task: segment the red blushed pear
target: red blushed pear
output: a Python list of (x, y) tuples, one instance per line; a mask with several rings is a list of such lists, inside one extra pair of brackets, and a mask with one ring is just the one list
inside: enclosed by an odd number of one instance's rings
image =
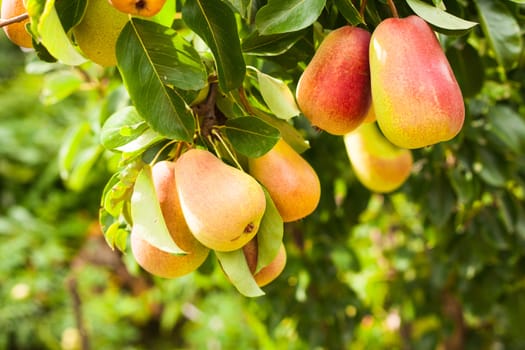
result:
[(371, 103), (370, 90), (369, 53), (370, 33), (363, 29), (351, 26), (345, 26), (332, 31), (326, 36), (303, 73), (299, 81), (296, 92), (297, 102), (303, 114), (314, 126), (334, 135), (343, 135), (351, 131), (361, 124), (365, 117)]
[(399, 147), (413, 149), (423, 147), (451, 139), (459, 133), (464, 122), (465, 110), (461, 91), (445, 55), (435, 34), (426, 22), (417, 16), (411, 16), (404, 18), (389, 18), (380, 23), (373, 32), (370, 45), (370, 68), (373, 104), (378, 123), (384, 135), (393, 143)]

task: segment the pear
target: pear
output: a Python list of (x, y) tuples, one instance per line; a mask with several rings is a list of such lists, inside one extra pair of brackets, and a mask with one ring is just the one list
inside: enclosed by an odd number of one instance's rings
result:
[(462, 93), (447, 59), (434, 32), (424, 20), (413, 15), (405, 18), (390, 18), (381, 22), (373, 32), (370, 45), (370, 68), (373, 104), (378, 123), (384, 135), (393, 143), (400, 147), (412, 149), (423, 147), (451, 139), (457, 135), (461, 129), (464, 121), (465, 111)]
[(314, 126), (334, 135), (343, 135), (353, 130), (363, 121), (371, 103), (370, 91), (369, 52), (370, 33), (363, 29), (351, 26), (344, 26), (330, 32), (324, 39), (301, 76), (296, 91), (298, 105), (304, 115)]
[(173, 255), (163, 251), (153, 246), (141, 238), (132, 231), (131, 236), (131, 247), (133, 255), (139, 265), (147, 271), (157, 276), (167, 278), (173, 278), (188, 274), (201, 266), (206, 259), (209, 253), (209, 249), (200, 244), (192, 234), (187, 225), (181, 210), (180, 204), (176, 190), (174, 167), (174, 163), (169, 161), (162, 161), (155, 164), (152, 168), (152, 178), (157, 197), (165, 223), (172, 238), (177, 245), (188, 254), (182, 255)]
[(287, 258), (285, 247), (282, 242), (280, 246), (277, 254), (271, 262), (255, 274), (255, 270), (257, 266), (258, 256), (258, 250), (257, 239), (255, 238), (242, 247), (242, 249), (244, 254), (249, 268), (258, 286), (261, 287), (267, 285), (274, 280), (281, 274), (285, 267)]
[(109, 0), (110, 4), (116, 9), (124, 13), (136, 16), (147, 17), (151, 17), (160, 12), (166, 1), (167, 0)]
[(176, 186), (180, 201), (183, 214), (190, 230), (201, 243), (211, 249), (218, 251), (232, 251), (241, 247), (254, 237), (257, 232), (266, 207), (266, 201), (264, 192), (260, 184), (252, 177), (243, 171), (227, 164), (208, 151), (194, 148), (187, 151), (176, 160), (175, 167)]
[(281, 138), (272, 149), (261, 157), (249, 159), (249, 172), (254, 177), (265, 187), (270, 195), (284, 222), (289, 222), (298, 220), (305, 217), (313, 212), (316, 208), (320, 199), (320, 182), (316, 172), (307, 161)]
[[(26, 31), (25, 25), (30, 21), (27, 18), (26, 20), (8, 25), (3, 27), (4, 30), (8, 38), (15, 44), (21, 47), (26, 48), (33, 48), (31, 35)], [(3, 0), (1, 6), (1, 19), (7, 19), (15, 17), (24, 14), (26, 10), (23, 0)]]
[(375, 123), (363, 123), (360, 127), (344, 136), (345, 147), (353, 169), (358, 180), (366, 187), (372, 191), (381, 193), (385, 193), (393, 191), (400, 187), (408, 178), (410, 175), (413, 163), (412, 152), (408, 149), (403, 149), (396, 146), (389, 142), (380, 132)]
[(83, 53), (87, 58), (100, 65), (106, 67), (114, 66), (117, 64), (116, 53), (116, 43), (119, 35), (128, 20), (128, 16), (118, 11), (109, 4), (107, 0), (88, 0), (86, 11), (82, 20), (73, 30), (74, 35), (76, 42)]

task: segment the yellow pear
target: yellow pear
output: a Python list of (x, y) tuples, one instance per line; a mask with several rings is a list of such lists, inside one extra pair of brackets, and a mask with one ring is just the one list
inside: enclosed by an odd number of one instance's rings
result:
[(218, 251), (232, 251), (241, 247), (254, 237), (257, 232), (266, 207), (266, 201), (264, 192), (260, 184), (252, 177), (243, 171), (228, 165), (208, 151), (200, 149), (189, 149), (175, 163), (176, 188), (179, 195), (182, 211), (189, 228), (194, 235), (203, 245)]
[(109, 0), (110, 4), (116, 9), (124, 13), (144, 17), (149, 17), (153, 16), (159, 12), (165, 4), (166, 0)]
[(153, 246), (132, 232), (131, 237), (131, 247), (133, 255), (139, 265), (147, 271), (157, 276), (167, 278), (175, 278), (189, 273), (197, 269), (206, 259), (209, 253), (209, 249), (205, 247), (196, 240), (190, 231), (183, 217), (176, 189), (174, 171), (174, 162), (162, 161), (155, 164), (152, 168), (152, 178), (155, 189), (162, 214), (171, 237), (178, 246), (188, 254), (182, 255), (173, 255), (163, 251)]
[[(11, 24), (3, 27), (4, 30), (8, 38), (15, 44), (21, 47), (28, 48), (32, 48), (32, 40), (31, 36), (27, 31), (25, 27), (26, 23), (28, 23), (29, 19), (24, 20), (24, 21)], [(1, 7), (1, 19), (8, 19), (24, 14), (26, 10), (23, 0), (3, 0)]]
[(267, 189), (284, 222), (289, 222), (298, 220), (307, 216), (315, 210), (320, 200), (320, 181), (315, 171), (306, 160), (281, 138), (272, 149), (261, 157), (249, 159), (249, 172), (254, 177)]
[(117, 62), (115, 49), (118, 36), (128, 20), (128, 16), (118, 11), (109, 4), (107, 0), (88, 0), (86, 11), (82, 20), (73, 30), (74, 35), (76, 42), (86, 57), (99, 65), (106, 67), (115, 66)]
[(412, 154), (410, 150), (397, 147), (388, 141), (380, 132), (375, 123), (364, 123), (352, 132), (345, 135), (344, 139), (346, 150), (355, 174), (358, 179), (364, 186), (373, 191), (383, 193), (390, 192), (398, 188), (406, 181), (410, 174), (413, 162)]
[(286, 252), (284, 244), (281, 243), (276, 257), (266, 266), (256, 273), (255, 273), (258, 257), (258, 250), (257, 239), (255, 238), (250, 241), (242, 248), (250, 271), (253, 275), (256, 282), (259, 287), (267, 285), (274, 280), (281, 274), (285, 267), (287, 258)]

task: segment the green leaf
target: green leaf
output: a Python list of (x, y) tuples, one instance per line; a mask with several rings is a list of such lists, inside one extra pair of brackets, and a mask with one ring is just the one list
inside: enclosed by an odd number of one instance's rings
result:
[(525, 122), (518, 112), (506, 105), (496, 105), (490, 109), (487, 116), (488, 128), (489, 132), (493, 134), (505, 145), (516, 154), (519, 155), (525, 154)]
[(485, 71), (482, 61), (476, 49), (467, 43), (461, 46), (454, 46), (447, 48), (446, 55), (463, 94), (463, 97), (471, 97), (476, 95), (481, 90), (484, 81)]
[(248, 157), (254, 158), (259, 157), (267, 152), (276, 144), (280, 137), (279, 130), (266, 123), (260, 119), (255, 117), (240, 117), (242, 118), (229, 119), (223, 128), (229, 140), (235, 149), (238, 152)]
[(172, 30), (161, 26), (153, 22), (132, 18), (123, 29), (117, 41), (117, 55), (118, 67), (131, 99), (138, 112), (150, 125), (154, 130), (167, 137), (188, 142), (192, 141), (195, 128), (195, 121), (193, 115), (181, 96), (173, 89), (167, 86), (168, 83), (180, 82), (183, 75), (178, 71), (187, 65), (175, 63), (178, 56), (183, 54), (176, 48)]
[(174, 254), (186, 254), (173, 240), (169, 232), (164, 219), (152, 180), (151, 167), (146, 165), (138, 174), (131, 199), (131, 214), (133, 221), (133, 227), (132, 232), (153, 246), (163, 251)]
[(107, 243), (112, 250), (116, 248), (123, 252), (126, 250), (127, 243), (127, 239), (129, 232), (125, 229), (124, 229), (119, 221), (102, 208), (99, 211), (99, 222), (104, 236)]
[(56, 10), (61, 23), (64, 30), (67, 33), (75, 26), (80, 22), (85, 12), (87, 5), (87, 0), (78, 0), (74, 1), (64, 0), (55, 0), (55, 6)]
[(476, 0), (476, 4), (479, 12), (480, 20), (482, 29), (490, 44), (495, 54), (497, 60), (501, 66), (508, 70), (516, 66), (520, 57), (523, 48), (523, 44), (519, 24), (513, 15), (507, 7), (502, 1), (482, 0)]
[(47, 1), (43, 12), (38, 23), (38, 31), (42, 43), (49, 52), (53, 56), (63, 63), (69, 65), (79, 65), (87, 61), (75, 48), (66, 34), (55, 9), (54, 0)]
[(71, 71), (60, 70), (60, 71), (52, 72), (46, 75), (44, 80), (44, 84), (41, 95), (42, 102), (47, 105), (55, 104), (69, 96), (78, 90), (83, 82), (83, 79), (77, 74)]
[(241, 47), (234, 14), (228, 5), (220, 0), (187, 0), (182, 10), (182, 16), (188, 27), (201, 37), (211, 50), (214, 56), (218, 74), (219, 84), (222, 90), (227, 91), (237, 88), (242, 84), (246, 70), (244, 59), (242, 55)]
[(301, 153), (305, 151), (310, 148), (304, 137), (298, 129), (291, 124), (284, 120), (278, 119), (273, 116), (260, 112), (262, 113), (257, 113), (257, 117), (279, 130), (281, 136), (296, 152)]
[(364, 18), (360, 15), (359, 11), (355, 6), (351, 0), (334, 0), (335, 4), (336, 4), (338, 9), (343, 16), (350, 25), (356, 25), (365, 23)]
[(257, 297), (265, 294), (256, 283), (254, 277), (250, 271), (244, 254), (242, 249), (238, 249), (230, 252), (222, 252), (214, 251), (219, 261), (224, 272), (236, 289), (245, 296), (250, 297)]
[(296, 104), (293, 94), (286, 84), (281, 80), (272, 77), (257, 70), (257, 74), (260, 92), (265, 102), (270, 109), (278, 118), (286, 120), (298, 115), (301, 113)]
[(108, 149), (116, 149), (121, 146), (125, 145), (139, 137), (149, 127), (133, 106), (128, 106), (111, 115), (104, 124), (101, 131), (101, 142), (104, 147)]
[(274, 56), (283, 54), (288, 50), (299, 40), (303, 37), (305, 32), (301, 31), (280, 34), (266, 35), (260, 35), (259, 31), (255, 31), (242, 41), (242, 49), (244, 53), (259, 56)]
[(406, 0), (411, 9), (419, 16), (433, 26), (439, 31), (441, 29), (446, 34), (452, 34), (459, 35), (464, 34), (478, 24), (478, 23), (462, 19), (444, 11), (441, 9), (428, 4), (420, 0)]
[(268, 4), (264, 6), (257, 12), (255, 20), (256, 25), (259, 32), (264, 35), (286, 33), (301, 30), (313, 24), (320, 15), (326, 3), (326, 0), (292, 0), (288, 1), (274, 0), (269, 0)]
[(161, 11), (154, 16), (147, 19), (155, 22), (167, 27), (171, 27), (173, 23), (174, 19), (174, 15), (173, 15), (176, 11), (176, 0), (166, 0), (166, 1), (162, 7)]
[(258, 249), (257, 264), (255, 273), (259, 272), (264, 267), (271, 263), (276, 256), (282, 243), (284, 230), (283, 221), (272, 199), (266, 189), (264, 189), (266, 200), (266, 209), (257, 233), (257, 245)]
[(477, 162), (474, 167), (474, 169), (485, 182), (490, 185), (496, 187), (504, 187), (506, 180), (506, 176), (502, 169), (505, 168), (504, 164), (501, 159), (497, 157), (496, 153), (491, 152), (484, 148), (479, 147), (476, 149), (477, 157)]

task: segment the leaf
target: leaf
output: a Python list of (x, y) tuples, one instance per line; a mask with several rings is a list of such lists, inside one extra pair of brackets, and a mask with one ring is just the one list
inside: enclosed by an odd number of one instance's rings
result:
[(503, 187), (506, 181), (506, 177), (502, 169), (504, 169), (504, 165), (499, 157), (495, 153), (491, 152), (484, 148), (479, 147), (476, 149), (477, 157), (477, 164), (475, 164), (474, 169), (479, 175), (483, 181), (492, 186), (497, 187)]
[(222, 252), (214, 251), (219, 261), (224, 272), (236, 289), (242, 294), (248, 297), (254, 297), (261, 296), (265, 294), (256, 283), (254, 277), (250, 271), (242, 249), (238, 249), (230, 252)]
[(229, 91), (239, 87), (243, 82), (246, 70), (244, 59), (242, 53), (234, 14), (228, 5), (220, 0), (187, 0), (182, 9), (182, 16), (188, 27), (201, 37), (211, 50), (215, 59), (220, 86), (223, 91)]
[(280, 137), (279, 130), (266, 123), (260, 119), (255, 117), (243, 117), (228, 120), (223, 128), (229, 140), (235, 149), (238, 152), (248, 157), (254, 158), (259, 157), (267, 152), (276, 144)]
[(272, 77), (257, 70), (257, 74), (260, 91), (264, 100), (270, 109), (278, 118), (286, 120), (298, 115), (301, 113), (296, 104), (292, 92), (284, 82), (278, 79)]
[(266, 189), (264, 189), (267, 205), (256, 236), (257, 240), (258, 253), (257, 260), (256, 273), (273, 261), (277, 254), (282, 243), (284, 230), (283, 221), (272, 199)]
[(87, 0), (78, 0), (74, 1), (62, 0), (55, 0), (55, 6), (56, 10), (61, 23), (64, 30), (67, 33), (75, 26), (80, 22), (85, 12), (87, 5)]
[(296, 152), (301, 153), (309, 149), (309, 144), (306, 142), (304, 137), (298, 129), (297, 129), (291, 124), (283, 120), (274, 117), (265, 113), (257, 113), (257, 117), (279, 130), (281, 136)]
[(133, 106), (128, 106), (111, 115), (104, 124), (101, 131), (101, 142), (104, 147), (111, 150), (124, 145), (135, 139), (146, 130), (148, 126)]
[(283, 54), (288, 50), (299, 40), (304, 36), (305, 32), (301, 31), (280, 34), (266, 35), (262, 35), (257, 31), (255, 31), (242, 41), (242, 49), (244, 53), (259, 56), (274, 56)]
[(496, 105), (489, 110), (487, 117), (489, 132), (496, 136), (504, 144), (517, 155), (525, 154), (525, 122), (518, 112), (514, 110), (509, 106), (505, 105)]
[(82, 78), (77, 74), (71, 71), (66, 71), (62, 70), (50, 73), (45, 76), (41, 96), (42, 102), (47, 105), (55, 104), (69, 96), (78, 90), (83, 82)]
[(268, 4), (264, 6), (257, 12), (255, 20), (256, 26), (259, 32), (264, 35), (273, 34), (277, 34), (296, 31), (303, 29), (313, 24), (320, 15), (326, 3), (326, 0), (292, 0), (288, 1), (274, 0), (269, 0)]
[(473, 97), (481, 90), (484, 81), (485, 71), (482, 61), (476, 49), (468, 43), (460, 47), (453, 46), (447, 49), (446, 55), (463, 94), (463, 97)]
[(152, 180), (151, 167), (146, 165), (138, 174), (131, 199), (131, 214), (133, 221), (133, 227), (132, 232), (153, 246), (163, 251), (174, 254), (186, 254), (173, 240), (168, 230), (160, 207)]
[(172, 24), (174, 20), (174, 14), (176, 11), (176, 0), (166, 0), (166, 1), (162, 7), (161, 11), (159, 12), (154, 16), (149, 18), (149, 20), (153, 21), (167, 27), (171, 27)]
[(354, 25), (363, 24), (365, 23), (364, 18), (360, 15), (359, 11), (355, 6), (352, 1), (348, 0), (335, 0), (335, 4), (336, 4), (338, 9), (343, 16), (349, 24)]
[[(171, 29), (163, 27), (153, 22), (132, 18), (123, 29), (117, 41), (117, 55), (118, 67), (131, 99), (138, 112), (150, 125), (154, 130), (167, 137), (174, 139), (188, 142), (192, 141), (195, 128), (195, 121), (191, 112), (181, 96), (174, 90), (164, 84), (182, 81), (178, 71), (187, 65), (178, 66), (173, 62), (178, 60), (177, 56), (182, 54), (175, 46)], [(172, 68), (174, 64), (178, 68)]]
[(483, 31), (493, 49), (497, 60), (501, 66), (508, 70), (516, 66), (520, 57), (523, 48), (523, 44), (519, 24), (510, 11), (502, 1), (480, 0), (476, 0), (476, 4), (479, 12), (480, 20)]
[(42, 43), (49, 52), (53, 56), (63, 63), (69, 65), (79, 65), (87, 61), (75, 48), (66, 34), (55, 9), (54, 4), (54, 0), (48, 0), (45, 5), (44, 11), (41, 16), (38, 23), (38, 31)]
[(126, 250), (127, 243), (127, 239), (129, 232), (122, 227), (120, 222), (116, 218), (111, 215), (102, 207), (99, 211), (99, 222), (104, 236), (107, 243), (112, 250), (116, 248), (123, 252)]
[(452, 34), (459, 35), (464, 34), (478, 24), (478, 23), (462, 19), (444, 11), (437, 7), (428, 4), (420, 0), (406, 0), (411, 9), (419, 16), (437, 29), (435, 30), (443, 29), (445, 34)]

